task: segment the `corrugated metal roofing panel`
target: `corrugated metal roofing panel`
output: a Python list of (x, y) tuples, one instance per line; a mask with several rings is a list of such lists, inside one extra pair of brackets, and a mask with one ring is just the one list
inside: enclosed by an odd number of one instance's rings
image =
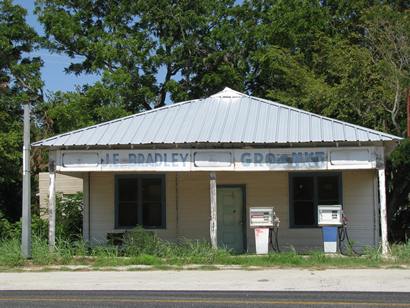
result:
[(358, 141), (367, 141), (369, 140), (367, 131), (366, 131), (362, 129), (356, 129), (358, 138)]
[(397, 140), (401, 138), (395, 136), (325, 117), (267, 100), (249, 96), (227, 88), (208, 98), (179, 103), (78, 130), (33, 143), (33, 146), (60, 147), (69, 146), (122, 145), (208, 143), (294, 143), (353, 141), (382, 141)]
[(254, 134), (253, 139), (255, 143), (259, 143), (263, 142), (267, 138), (269, 131), (269, 120), (270, 118), (269, 107), (266, 103), (265, 105), (262, 105), (259, 109), (258, 122), (254, 124), (256, 125), (256, 126)]
[(279, 109), (278, 129), (277, 133), (278, 133), (276, 142), (280, 143), (287, 143), (289, 139), (288, 137), (289, 123), (290, 112), (288, 108), (283, 108), (283, 107)]
[(230, 140), (230, 142), (239, 142), (236, 140), (242, 140), (242, 137), (246, 119), (247, 115), (248, 109), (249, 104), (246, 103), (247, 98), (243, 99), (240, 99), (235, 107), (236, 111), (234, 116), (235, 118), (235, 122), (233, 126), (232, 131), (230, 132), (228, 140)]
[(344, 125), (341, 124), (341, 123), (334, 121), (332, 125), (333, 125), (333, 132), (335, 140), (345, 141), (346, 140), (344, 132)]
[(321, 119), (320, 117), (316, 115), (312, 115), (311, 120), (311, 141), (316, 142), (320, 142), (323, 140), (323, 136), (321, 126)]
[(356, 130), (354, 129), (355, 128), (349, 125), (345, 125), (345, 135), (347, 140), (357, 139), (355, 138), (357, 138), (356, 134)]
[(309, 115), (308, 114), (298, 113), (298, 122), (299, 120), (298, 127), (298, 142), (309, 142), (310, 140), (310, 121), (311, 119)]
[(257, 128), (257, 124), (259, 120), (259, 114), (261, 107), (252, 108), (253, 104), (254, 103), (250, 102), (248, 104), (248, 110), (246, 114), (246, 123), (244, 123), (242, 130), (242, 142), (247, 143), (251, 143), (255, 142), (254, 135)]
[(299, 113), (293, 112), (295, 113), (290, 113), (289, 130), (289, 135), (288, 137), (289, 141), (293, 142), (297, 142), (299, 139), (300, 130), (299, 127), (299, 117), (300, 113)]
[(325, 142), (330, 142), (335, 140), (333, 136), (333, 134), (332, 121), (327, 121), (323, 119), (321, 119), (321, 128), (322, 140)]

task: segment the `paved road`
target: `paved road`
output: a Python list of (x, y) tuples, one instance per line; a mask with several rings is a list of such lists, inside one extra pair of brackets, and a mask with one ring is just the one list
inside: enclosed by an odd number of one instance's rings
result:
[(114, 307), (118, 306), (125, 307), (251, 307), (336, 307), (410, 307), (410, 293), (393, 293), (345, 292), (248, 292), (186, 291), (0, 291), (0, 307)]
[(258, 271), (248, 270), (187, 271), (140, 271), (132, 272), (128, 271), (106, 272), (46, 272), (0, 273), (0, 290), (100, 290), (159, 291), (163, 290), (186, 291), (304, 291), (385, 292), (410, 292), (410, 270), (396, 269), (339, 269), (319, 270), (285, 269), (267, 269)]

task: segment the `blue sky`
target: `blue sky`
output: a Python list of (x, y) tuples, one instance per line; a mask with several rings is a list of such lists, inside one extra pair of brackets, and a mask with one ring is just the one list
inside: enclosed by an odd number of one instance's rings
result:
[[(33, 53), (34, 56), (40, 56), (44, 62), (44, 65), (42, 69), (42, 77), (45, 83), (45, 91), (59, 91), (57, 90), (66, 91), (75, 90), (76, 86), (80, 86), (84, 84), (93, 84), (100, 76), (88, 74), (83, 74), (79, 76), (75, 76), (74, 74), (68, 74), (64, 72), (64, 68), (68, 66), (71, 62), (75, 62), (82, 59), (79, 57), (73, 59), (67, 56), (50, 52), (45, 49), (41, 49)], [(26, 19), (28, 24), (31, 26), (40, 34), (44, 33), (43, 29), (33, 12), (34, 8), (34, 0), (14, 0), (14, 3), (24, 7), (27, 11), (27, 15)]]

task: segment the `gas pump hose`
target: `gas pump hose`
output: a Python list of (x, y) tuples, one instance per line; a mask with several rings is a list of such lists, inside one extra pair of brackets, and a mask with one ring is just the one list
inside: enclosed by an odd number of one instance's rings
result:
[(276, 252), (280, 252), (280, 250), (278, 240), (278, 236), (279, 228), (277, 227), (273, 227), (275, 228), (270, 228), (269, 236), (269, 240), (272, 250)]
[(348, 231), (346, 223), (343, 223), (342, 227), (339, 228), (338, 233), (338, 242), (339, 250), (342, 255), (347, 255), (349, 254), (344, 252), (344, 248), (342, 247), (342, 243), (347, 243), (348, 246), (350, 250), (354, 255), (361, 256), (362, 254), (358, 252), (353, 248), (353, 244), (350, 239), (348, 233)]

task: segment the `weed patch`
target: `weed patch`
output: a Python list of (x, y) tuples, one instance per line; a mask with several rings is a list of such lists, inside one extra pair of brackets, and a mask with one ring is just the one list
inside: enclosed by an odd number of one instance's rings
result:
[(214, 269), (218, 266), (236, 266), (250, 269), (264, 267), (277, 267), (284, 268), (289, 267), (312, 268), (368, 268), (378, 267), (401, 268), (410, 266), (410, 244), (402, 245), (392, 245), (392, 258), (383, 258), (378, 249), (367, 249), (362, 256), (345, 256), (339, 255), (329, 256), (317, 251), (302, 255), (293, 251), (276, 253), (260, 256), (249, 254), (237, 255), (227, 250), (221, 249), (213, 249), (208, 242), (182, 240), (178, 242), (171, 242), (160, 239), (153, 233), (139, 228), (125, 235), (122, 246), (117, 246), (108, 244), (89, 247), (82, 241), (70, 241), (59, 238), (53, 251), (49, 251), (47, 240), (39, 236), (33, 235), (32, 260), (28, 261), (21, 256), (19, 240), (14, 238), (0, 240), (0, 270), (4, 271), (13, 268), (17, 270), (25, 266), (54, 266), (60, 266), (66, 270), (71, 265), (86, 265), (93, 269), (140, 266), (148, 266), (155, 269), (176, 268), (181, 268), (192, 265), (196, 268), (203, 269)]

